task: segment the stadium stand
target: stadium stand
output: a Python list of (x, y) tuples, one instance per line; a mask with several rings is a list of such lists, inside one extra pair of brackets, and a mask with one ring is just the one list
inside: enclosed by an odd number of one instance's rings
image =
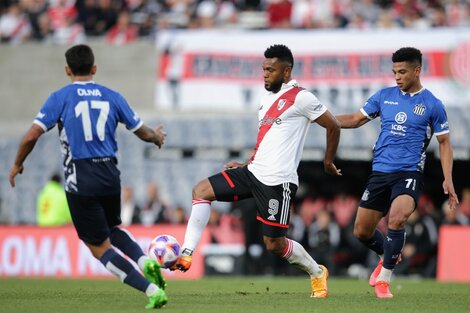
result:
[[(406, 28), (419, 30), (440, 27), (467, 27), (470, 23), (470, 3), (464, 0), (452, 1), (437, 0), (433, 1), (398, 1), (330, 0), (290, 1), (268, 0), (259, 1), (243, 0), (222, 0), (218, 1), (204, 0), (179, 1), (159, 0), (114, 0), (110, 1), (60, 0), (7, 0), (0, 3), (0, 35), (2, 42), (9, 42), (15, 44), (27, 41), (45, 42), (64, 44), (79, 43), (91, 38), (106, 37), (110, 44), (128, 44), (140, 39), (151, 39), (159, 29), (232, 28), (249, 29), (320, 29), (331, 28), (354, 29), (389, 29)], [(124, 26), (121, 15), (126, 15)]]

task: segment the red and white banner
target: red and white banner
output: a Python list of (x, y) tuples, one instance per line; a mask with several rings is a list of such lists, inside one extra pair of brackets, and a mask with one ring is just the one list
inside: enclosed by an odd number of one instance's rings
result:
[[(21, 226), (17, 227), (1, 226), (0, 231), (0, 277), (59, 277), (82, 278), (96, 278), (113, 277), (99, 261), (94, 258), (86, 246), (79, 240), (73, 227), (42, 228), (31, 226)], [(181, 244), (184, 238), (185, 226), (165, 225), (155, 225), (154, 227), (132, 226), (127, 228), (133, 235), (145, 252), (150, 241), (158, 234), (168, 234), (174, 236)], [(171, 279), (194, 279), (201, 278), (204, 274), (204, 257), (199, 253), (204, 245), (209, 243), (209, 233), (205, 230), (200, 242), (200, 248), (195, 252), (191, 269), (185, 273), (177, 271), (173, 272), (166, 270), (162, 271), (165, 277)]]
[(170, 32), (160, 32), (156, 42), (159, 53), (159, 64), (156, 97), (156, 106), (162, 110), (178, 110), (222, 112), (237, 112), (255, 111), (259, 98), (264, 91), (261, 65), (264, 59), (263, 53), (268, 46), (279, 43), (285, 44), (292, 50), (295, 60), (293, 77), (299, 81), (300, 85), (316, 93), (320, 100), (329, 107), (345, 107), (349, 110), (359, 108), (369, 96), (379, 88), (394, 85), (391, 56), (399, 47), (410, 46), (418, 48), (423, 52), (423, 68), (422, 83), (447, 105), (462, 105), (470, 100), (470, 39), (470, 30), (460, 29), (434, 29), (430, 31), (385, 31), (367, 32), (336, 30), (324, 31), (232, 31), (225, 30)]

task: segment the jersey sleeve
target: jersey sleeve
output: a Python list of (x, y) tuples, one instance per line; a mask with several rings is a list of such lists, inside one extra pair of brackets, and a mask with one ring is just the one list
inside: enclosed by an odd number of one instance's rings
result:
[(378, 91), (369, 98), (360, 110), (365, 116), (371, 120), (374, 119), (380, 115), (380, 91)]
[(319, 99), (312, 93), (304, 90), (299, 93), (296, 98), (296, 104), (302, 114), (306, 116), (309, 120), (314, 121), (320, 116), (328, 110), (324, 105), (320, 103)]
[(433, 129), (436, 136), (444, 134), (449, 133), (449, 125), (445, 108), (442, 102), (441, 101), (437, 101), (433, 111), (431, 124)]
[(63, 108), (64, 102), (60, 100), (56, 93), (52, 93), (45, 102), (39, 112), (36, 116), (33, 123), (39, 126), (46, 132), (54, 127), (57, 123), (60, 117)]
[(134, 111), (122, 95), (118, 94), (117, 95), (117, 100), (119, 115), (119, 122), (125, 124), (126, 128), (133, 132), (140, 128), (143, 124), (143, 122), (139, 116)]

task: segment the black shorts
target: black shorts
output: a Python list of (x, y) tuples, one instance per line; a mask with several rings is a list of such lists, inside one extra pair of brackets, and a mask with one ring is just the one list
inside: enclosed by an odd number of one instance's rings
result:
[(72, 219), (79, 238), (89, 244), (98, 245), (105, 241), (110, 236), (110, 230), (114, 227), (121, 224), (121, 199), (120, 194), (118, 194), (107, 196), (85, 196), (66, 192), (67, 199), (71, 214)]
[(415, 209), (418, 202), (420, 194), (423, 188), (423, 174), (416, 171), (402, 171), (393, 173), (374, 172), (369, 176), (367, 184), (359, 205), (361, 207), (376, 210), (382, 212), (385, 216), (388, 212), (392, 202), (397, 196), (406, 194), (411, 196), (415, 201)]
[(227, 170), (212, 176), (209, 179), (215, 194), (216, 200), (221, 201), (231, 202), (248, 198), (254, 198), (257, 206), (257, 219), (263, 223), (263, 235), (270, 237), (282, 237), (286, 236), (289, 225), (290, 211), (290, 204), (297, 190), (297, 185), (290, 183), (285, 183), (273, 186), (268, 186), (261, 183), (245, 166), (233, 169)]

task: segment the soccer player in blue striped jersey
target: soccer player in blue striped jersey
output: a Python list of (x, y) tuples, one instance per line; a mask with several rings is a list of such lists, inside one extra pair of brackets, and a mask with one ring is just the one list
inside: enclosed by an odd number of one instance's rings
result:
[[(72, 219), (79, 238), (85, 243), (92, 253), (109, 271), (123, 282), (145, 293), (150, 298), (146, 308), (159, 308), (167, 303), (167, 296), (163, 290), (166, 285), (157, 263), (146, 256), (140, 247), (127, 231), (118, 227), (121, 223), (121, 197), (120, 172), (117, 167), (116, 150), (117, 152), (116, 129), (121, 122), (141, 140), (155, 144), (160, 148), (164, 141), (166, 135), (161, 126), (155, 129), (146, 126), (124, 98), (117, 92), (96, 83), (92, 79), (97, 70), (92, 49), (87, 44), (70, 47), (65, 54), (67, 65), (64, 72), (71, 78), (72, 83), (51, 94), (42, 107), (30, 128), (24, 136), (19, 146), (16, 158), (10, 170), (10, 185), (15, 187), (15, 176), (22, 173), (24, 168), (23, 163), (34, 147), (40, 136), (57, 125), (63, 158), (63, 165), (65, 176), (65, 188)], [(130, 262), (117, 253), (111, 245), (119, 249), (137, 264), (144, 273), (145, 277), (140, 274)]]
[[(356, 113), (336, 116), (342, 128), (357, 128), (379, 116), (381, 120), (381, 130), (374, 149), (371, 175), (370, 175), (357, 212), (353, 234), (364, 244), (379, 255), (380, 260), (369, 280), (369, 284), (375, 288), (375, 293), (378, 298), (389, 298), (393, 297), (389, 287), (392, 272), (399, 258), (406, 239), (405, 224), (408, 218), (415, 209), (423, 186), (423, 173), (427, 147), (434, 133), (438, 141), (441, 164), (444, 177), (443, 187), (444, 193), (449, 195), (449, 204), (453, 209), (459, 203), (454, 189), (452, 177), (453, 155), (446, 112), (443, 103), (421, 85), (420, 76), (422, 65), (422, 54), (417, 48), (404, 47), (392, 54), (393, 72), (397, 86), (381, 89), (369, 98), (363, 107)], [(387, 238), (376, 228), (379, 222), (389, 212)]]

